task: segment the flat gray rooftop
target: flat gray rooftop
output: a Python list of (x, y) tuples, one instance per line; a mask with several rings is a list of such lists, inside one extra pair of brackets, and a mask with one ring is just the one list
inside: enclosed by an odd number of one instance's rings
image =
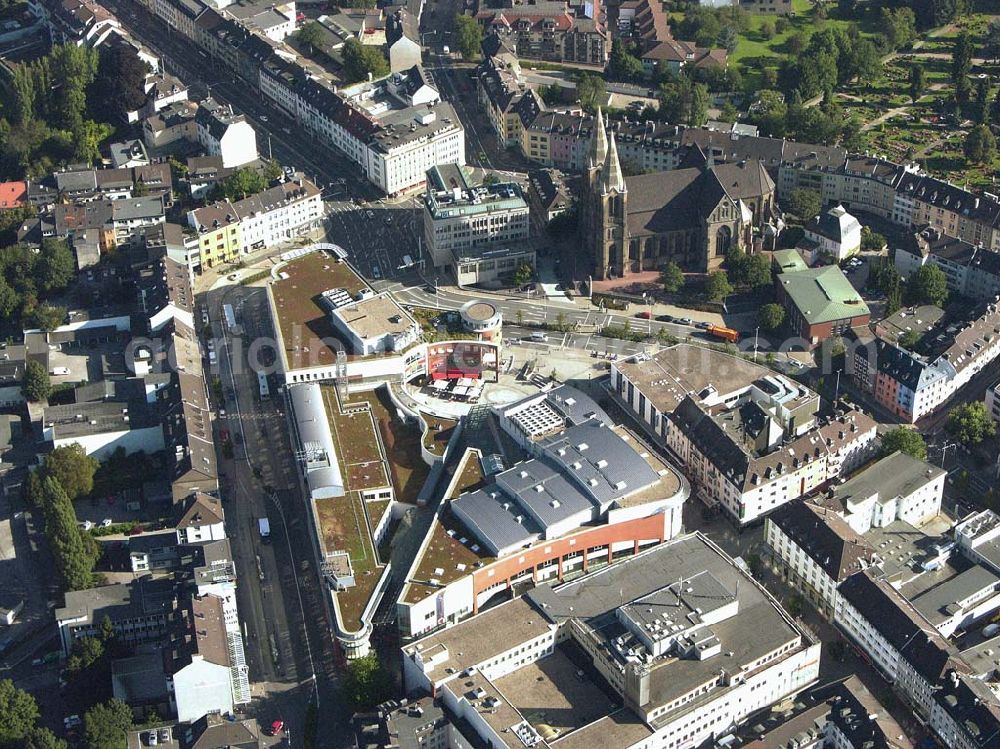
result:
[(840, 500), (847, 507), (877, 494), (879, 502), (884, 503), (896, 497), (904, 497), (913, 493), (923, 486), (943, 476), (944, 470), (900, 452), (897, 452), (884, 458), (834, 490), (834, 497)]
[[(609, 655), (616, 657), (611, 641), (624, 631), (615, 614), (618, 608), (662, 589), (671, 582), (692, 578), (706, 571), (714, 578), (710, 586), (734, 592), (738, 603), (738, 614), (710, 626), (721, 645), (721, 651), (732, 656), (718, 655), (701, 660), (678, 659), (672, 655), (652, 660), (651, 665), (649, 704), (662, 705), (713, 679), (723, 665), (730, 673), (790, 642), (801, 640), (801, 634), (761, 589), (754, 580), (700, 536), (692, 534), (661, 545), (580, 579), (556, 588), (541, 586), (524, 595), (555, 623), (575, 618), (591, 629)], [(673, 716), (669, 711), (657, 720), (669, 720)], [(691, 702), (678, 709), (691, 709)]]

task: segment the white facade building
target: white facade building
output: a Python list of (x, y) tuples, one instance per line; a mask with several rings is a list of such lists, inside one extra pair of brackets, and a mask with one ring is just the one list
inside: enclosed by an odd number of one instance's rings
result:
[(196, 117), (198, 141), (209, 156), (221, 156), (224, 168), (234, 168), (256, 161), (258, 157), (256, 134), (254, 129), (242, 114), (238, 115), (233, 112), (232, 108), (219, 105), (210, 99), (200, 104)]
[(336, 307), (330, 311), (331, 321), (335, 328), (346, 336), (352, 352), (362, 357), (377, 353), (401, 352), (420, 340), (422, 333), (419, 325), (411, 314), (385, 293)]
[(811, 256), (807, 258), (810, 264), (824, 255), (829, 255), (838, 262), (858, 253), (861, 246), (861, 224), (841, 204), (816, 217), (804, 227), (805, 240), (800, 249)]
[(876, 422), (857, 410), (817, 427), (818, 396), (814, 392), (768, 369), (720, 352), (689, 345), (680, 345), (665, 350), (651, 358), (643, 356), (611, 365), (611, 391), (639, 418), (645, 429), (670, 449), (684, 465), (700, 499), (709, 506), (718, 506), (741, 525), (750, 523), (784, 503), (804, 495), (858, 463), (875, 448)]
[(292, 239), (304, 230), (315, 226), (323, 217), (323, 204), (320, 190), (315, 185), (300, 174), (293, 180), (284, 182), (255, 195), (233, 203), (239, 217), (242, 252), (248, 253)]
[(986, 408), (989, 414), (994, 421), (1000, 422), (1000, 381), (992, 387), (987, 389), (985, 397)]
[(465, 137), (461, 123), (453, 107), (441, 99), (432, 82), (418, 66), (378, 81), (361, 83), (339, 90), (332, 84), (309, 77), (294, 63), (271, 58), (260, 68), (260, 90), (326, 145), (340, 151), (359, 166), (366, 179), (390, 195), (423, 187), (426, 171), (437, 164), (465, 163)]
[[(541, 586), (523, 596), (403, 648), (405, 688), (429, 690), (493, 748), (534, 746), (548, 729), (539, 718), (515, 707), (530, 698), (536, 682), (552, 681), (548, 688), (559, 687), (560, 672), (559, 665), (569, 663), (559, 644), (572, 639), (610, 687), (612, 709), (576, 730), (575, 746), (610, 746), (616, 749), (661, 749), (698, 745), (813, 683), (818, 676), (820, 651), (757, 583), (698, 533), (681, 537), (580, 579), (557, 587)], [(613, 638), (591, 624), (598, 612), (621, 625)], [(530, 667), (538, 674), (527, 688), (505, 678)], [(622, 597), (601, 595), (601, 590), (628, 591)], [(555, 662), (553, 673), (536, 663)], [(694, 611), (691, 594), (701, 601)]]
[(177, 542), (183, 544), (222, 540), (226, 538), (223, 509), (220, 500), (207, 494), (197, 493), (189, 500), (188, 505), (176, 527)]

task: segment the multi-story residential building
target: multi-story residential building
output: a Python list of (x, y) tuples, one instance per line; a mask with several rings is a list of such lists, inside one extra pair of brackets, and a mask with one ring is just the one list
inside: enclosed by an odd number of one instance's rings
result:
[(875, 422), (857, 410), (823, 424), (817, 424), (818, 394), (764, 367), (721, 352), (682, 344), (664, 350), (652, 357), (640, 356), (611, 366), (611, 391), (636, 415), (643, 427), (669, 448), (685, 467), (699, 498), (707, 505), (719, 508), (741, 525), (749, 524), (784, 503), (801, 496), (858, 465), (875, 446)]
[(305, 230), (315, 227), (323, 216), (323, 204), (319, 188), (299, 173), (293, 178), (232, 204), (240, 220), (240, 237), (243, 252), (248, 253), (264, 247), (270, 247), (293, 238)]
[[(433, 168), (427, 172), (427, 188), (424, 198), (423, 220), (425, 245), (435, 268), (450, 268), (455, 277), (470, 272), (459, 266), (459, 262), (468, 263), (467, 258), (481, 255), (483, 259), (477, 266), (477, 282), (491, 281), (514, 272), (522, 260), (517, 256), (524, 253), (490, 253), (491, 249), (509, 249), (519, 246), (526, 247), (530, 232), (529, 209), (520, 185), (514, 182), (501, 182), (490, 184), (472, 184), (460, 165), (449, 165)], [(487, 262), (492, 264), (492, 268), (483, 268)]]
[(241, 166), (257, 160), (258, 155), (255, 131), (244, 115), (234, 113), (231, 107), (217, 104), (214, 100), (209, 99), (200, 103), (195, 120), (198, 140), (208, 156), (222, 156), (223, 166), (229, 168)]
[(574, 206), (573, 193), (570, 180), (560, 171), (553, 169), (542, 169), (529, 173), (528, 194), (529, 209), (533, 224), (538, 232), (542, 232), (554, 218), (571, 210)]
[(931, 727), (947, 746), (956, 749), (982, 749), (1000, 742), (1000, 705), (994, 692), (989, 685), (953, 668), (947, 674), (940, 689), (935, 693), (929, 721)]
[[(437, 695), (446, 709), (470, 726), (482, 741), (496, 748), (547, 745), (558, 735), (567, 746), (622, 748), (696, 746), (815, 682), (819, 672), (820, 647), (747, 572), (699, 533), (677, 538), (561, 586), (537, 586), (524, 595), (403, 647), (404, 679), (406, 690), (422, 689)], [(533, 711), (541, 694), (566, 694), (572, 682), (574, 713), (585, 708), (585, 714), (558, 729), (546, 723), (545, 713)], [(582, 675), (567, 654), (570, 647), (603, 677), (598, 681)]]
[(838, 586), (848, 577), (876, 563), (878, 557), (862, 536), (832, 510), (804, 500), (790, 502), (780, 507), (768, 516), (765, 526), (765, 539), (771, 551), (772, 563), (779, 575), (803, 593), (828, 619), (834, 620), (839, 603)]
[(168, 25), (173, 33), (179, 33), (187, 39), (193, 39), (195, 35), (195, 23), (199, 15), (205, 11), (207, 5), (199, 0), (150, 0), (152, 11)]
[(218, 498), (201, 492), (193, 494), (188, 500), (176, 525), (177, 544), (189, 544), (207, 541), (218, 541), (226, 538), (224, 522), (224, 514), (221, 502)]
[(994, 421), (1000, 422), (1000, 380), (994, 385), (986, 390), (985, 401), (987, 410)]
[(241, 634), (226, 629), (223, 600), (217, 596), (209, 594), (204, 596), (191, 596), (187, 607), (178, 616), (170, 643), (168, 676), (177, 718), (183, 722), (193, 722), (210, 713), (233, 714), (234, 708), (250, 702), (250, 687)]
[(946, 234), (937, 226), (927, 226), (919, 229), (914, 236), (914, 242), (897, 248), (894, 257), (895, 267), (905, 281), (922, 266), (929, 265), (939, 268), (945, 275), (949, 290), (980, 302), (990, 301), (1000, 295), (1000, 254), (985, 248)]
[(240, 255), (244, 244), (242, 240), (240, 217), (232, 203), (226, 200), (193, 210), (188, 213), (188, 225), (197, 233), (201, 268), (210, 268), (225, 262), (234, 262)]
[(303, 231), (314, 227), (324, 214), (320, 190), (300, 174), (294, 179), (282, 182), (258, 194), (233, 203), (226, 199), (188, 212), (188, 225), (198, 233), (202, 267), (211, 267), (218, 262), (230, 262), (242, 253), (247, 253), (291, 239)]
[(504, 146), (520, 146), (525, 125), (533, 121), (544, 107), (537, 94), (527, 85), (516, 57), (508, 52), (491, 56), (487, 56), (477, 70), (477, 87), (479, 103), (486, 113), (496, 135)]
[(607, 9), (621, 39), (638, 45), (638, 56), (646, 73), (652, 75), (662, 68), (676, 72), (683, 68), (693, 69), (715, 65), (725, 68), (727, 61), (726, 50), (699, 47), (693, 42), (676, 40), (672, 34), (664, 7), (661, 2), (646, 0), (628, 0)]
[(270, 57), (260, 66), (260, 92), (284, 110), (325, 144), (343, 153), (360, 166), (365, 177), (386, 193), (395, 194), (424, 186), (426, 170), (438, 164), (465, 163), (464, 131), (453, 108), (443, 101), (422, 68), (418, 66), (378, 81), (361, 83), (341, 89), (308, 73), (296, 64)]
[(565, 63), (578, 63), (597, 66), (603, 70), (609, 59), (611, 43), (601, 15), (601, 3), (581, 3), (574, 6), (566, 0), (539, 0), (529, 5), (517, 5), (510, 3), (500, 9), (482, 8), (476, 17), (489, 34), (495, 34), (503, 44), (515, 51), (518, 58)]
[(944, 350), (934, 341), (927, 344), (926, 355), (907, 350), (889, 340), (877, 339), (870, 345), (859, 346), (854, 351), (854, 377), (862, 387), (872, 392), (879, 403), (903, 420), (912, 423), (938, 409), (975, 376), (993, 363), (1000, 354), (1000, 309), (996, 300), (978, 308), (971, 322), (953, 323), (943, 331)]
[(841, 205), (837, 205), (808, 222), (804, 228), (804, 239), (796, 246), (811, 265), (822, 257), (827, 256), (837, 263), (859, 252), (861, 247), (861, 223)]
[(787, 325), (811, 347), (821, 345), (823, 341), (843, 335), (854, 327), (866, 325), (870, 320), (871, 314), (869, 308), (853, 285), (837, 265), (831, 265), (779, 273), (775, 279), (779, 297), (786, 312)]
[(53, 44), (73, 44), (79, 46), (97, 47), (122, 27), (114, 15), (95, 0), (67, 0), (66, 2), (55, 4), (49, 8), (46, 17), (50, 39)]
[(930, 716), (935, 692), (957, 652), (892, 585), (880, 578), (882, 572), (874, 567), (847, 577), (838, 587), (841, 599), (834, 621), (850, 640), (867, 654), (873, 664), (905, 699), (912, 709), (926, 720)]

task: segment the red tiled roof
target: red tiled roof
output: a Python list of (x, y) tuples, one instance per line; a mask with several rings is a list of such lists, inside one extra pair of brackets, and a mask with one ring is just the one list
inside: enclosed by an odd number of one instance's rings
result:
[(0, 182), (0, 209), (6, 209), (17, 208), (23, 206), (27, 191), (27, 185), (24, 181)]

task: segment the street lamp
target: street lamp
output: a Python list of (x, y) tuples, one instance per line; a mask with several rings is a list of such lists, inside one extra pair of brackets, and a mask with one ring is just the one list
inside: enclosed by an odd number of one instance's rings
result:
[(757, 361), (758, 346), (759, 326), (755, 327), (754, 348), (754, 358), (753, 360), (755, 364)]

